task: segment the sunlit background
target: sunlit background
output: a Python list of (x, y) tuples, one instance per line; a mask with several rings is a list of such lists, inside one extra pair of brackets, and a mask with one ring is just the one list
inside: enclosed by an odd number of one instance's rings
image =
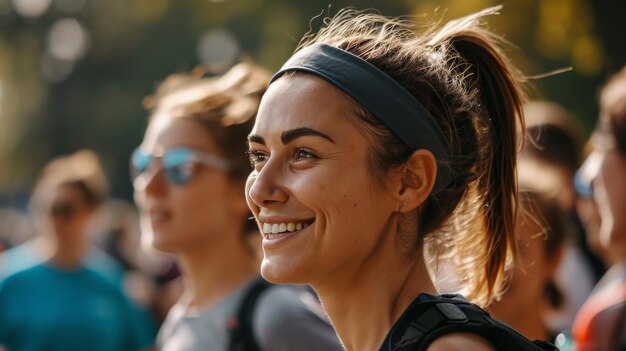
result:
[[(0, 0), (0, 206), (24, 208), (36, 175), (44, 163), (54, 156), (89, 147), (101, 155), (112, 184), (112, 195), (126, 199), (132, 199), (131, 183), (128, 178), (128, 156), (141, 140), (147, 116), (141, 102), (165, 76), (176, 71), (189, 70), (202, 63), (218, 74), (243, 57), (249, 57), (272, 70), (278, 68), (294, 49), (299, 39), (310, 27), (319, 28), (320, 19), (310, 21), (318, 14), (331, 15), (347, 5), (360, 9), (375, 8), (387, 16), (432, 14), (436, 18), (448, 19), (501, 3), (490, 0), (378, 0), (345, 1), (249, 0)], [(507, 2), (500, 16), (489, 19), (489, 26), (513, 43), (508, 52), (526, 75), (534, 76), (571, 66), (573, 71), (535, 80), (531, 96), (554, 100), (568, 108), (588, 131), (593, 127), (597, 113), (596, 95), (599, 86), (608, 75), (626, 63), (626, 22), (622, 18), (626, 11), (626, 1), (558, 0), (512, 0)]]

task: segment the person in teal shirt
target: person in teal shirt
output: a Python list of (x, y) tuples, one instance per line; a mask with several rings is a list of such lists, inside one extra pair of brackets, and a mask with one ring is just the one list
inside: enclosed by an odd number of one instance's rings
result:
[(146, 349), (154, 343), (154, 334), (148, 335), (146, 327), (151, 327), (140, 317), (136, 308), (125, 296), (119, 284), (96, 267), (92, 267), (88, 258), (93, 244), (85, 232), (106, 196), (106, 180), (97, 157), (92, 151), (84, 150), (71, 155), (60, 157), (50, 162), (44, 169), (31, 198), (31, 208), (35, 216), (38, 231), (45, 248), (30, 268), (24, 268), (10, 275), (0, 282), (0, 345), (11, 351), (63, 350), (122, 351), (131, 351)]
[(132, 315), (131, 305), (119, 289), (92, 270), (84, 267), (68, 268), (61, 268), (45, 263), (17, 273), (6, 279), (0, 286), (0, 343), (12, 351), (58, 350), (69, 351), (78, 350), (105, 351), (132, 351), (140, 349), (138, 334)]

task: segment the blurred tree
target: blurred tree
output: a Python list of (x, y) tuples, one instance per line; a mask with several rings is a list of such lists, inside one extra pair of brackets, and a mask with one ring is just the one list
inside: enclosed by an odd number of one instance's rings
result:
[(624, 21), (624, 14), (626, 14), (626, 2), (622, 1), (615, 0), (611, 1), (588, 1), (594, 12), (596, 20), (598, 18), (597, 25), (598, 32), (602, 44), (606, 53), (606, 68), (609, 72), (613, 73), (617, 71), (626, 64), (626, 46), (624, 38), (626, 31), (626, 21)]

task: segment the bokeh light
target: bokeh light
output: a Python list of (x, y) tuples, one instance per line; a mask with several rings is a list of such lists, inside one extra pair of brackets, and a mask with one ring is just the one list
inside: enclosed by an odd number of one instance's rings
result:
[(41, 16), (46, 13), (50, 6), (53, 0), (12, 0), (12, 3), (15, 10), (19, 15), (28, 18), (36, 18)]
[(240, 50), (236, 37), (230, 32), (222, 28), (207, 31), (199, 40), (197, 46), (198, 55), (201, 63), (203, 63), (210, 70), (216, 72), (222, 72), (232, 65), (239, 55)]
[(54, 24), (53, 24), (48, 33), (48, 39), (47, 43), (49, 53), (55, 58), (59, 60), (73, 62), (78, 60), (83, 57), (86, 52), (88, 45), (88, 35), (85, 29), (76, 19), (70, 18), (58, 19)]

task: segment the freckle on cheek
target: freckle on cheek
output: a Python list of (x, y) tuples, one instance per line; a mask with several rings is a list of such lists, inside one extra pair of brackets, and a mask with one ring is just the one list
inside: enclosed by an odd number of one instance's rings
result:
[(353, 207), (357, 207), (357, 203), (355, 203), (354, 202)]

